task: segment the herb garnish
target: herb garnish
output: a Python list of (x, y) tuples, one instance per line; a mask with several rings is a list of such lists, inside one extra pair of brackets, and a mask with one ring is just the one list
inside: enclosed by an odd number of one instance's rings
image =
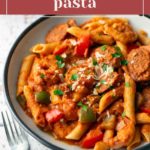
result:
[(105, 51), (107, 49), (107, 45), (104, 45), (100, 47), (102, 51)]
[(106, 84), (106, 80), (101, 80), (100, 83), (102, 84)]
[(114, 47), (116, 51), (116, 53), (112, 54), (112, 57), (117, 58), (119, 58), (123, 56), (119, 47), (117, 46)]
[(122, 57), (122, 54), (117, 52), (111, 55), (113, 56), (111, 57), (118, 58)]
[(130, 87), (130, 83), (129, 82), (125, 82), (125, 86), (128, 87)]
[(102, 66), (103, 72), (107, 71), (107, 69), (108, 65), (104, 63), (103, 64)]
[(126, 60), (121, 60), (121, 65), (128, 65), (128, 61)]
[(59, 68), (63, 68), (65, 65), (66, 64), (59, 61), (57, 61), (57, 64)]
[(42, 72), (40, 75), (40, 78), (42, 78), (42, 80), (45, 76)]
[(57, 61), (58, 62), (56, 62), (59, 68), (63, 68), (65, 65), (64, 61), (62, 57), (58, 55), (55, 56), (55, 57)]
[(71, 80), (76, 81), (78, 77), (78, 74), (72, 74), (71, 79)]
[(84, 104), (80, 101), (80, 102), (77, 103), (77, 107), (78, 106), (82, 107), (83, 110), (87, 111), (88, 107), (88, 106)]
[(93, 66), (99, 65), (98, 64), (97, 62), (96, 59), (93, 58), (92, 61)]
[(64, 61), (62, 57), (58, 55), (55, 56), (56, 60), (63, 62)]
[(54, 89), (54, 94), (57, 95), (62, 96), (64, 94), (62, 90), (58, 89), (56, 89), (55, 91)]

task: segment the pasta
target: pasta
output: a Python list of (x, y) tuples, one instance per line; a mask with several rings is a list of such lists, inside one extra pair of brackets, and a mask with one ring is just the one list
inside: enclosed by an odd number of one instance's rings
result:
[(137, 113), (136, 115), (136, 119), (137, 123), (142, 124), (150, 123), (150, 115), (149, 115), (146, 113)]
[(148, 142), (150, 142), (150, 124), (144, 124), (141, 129), (141, 133), (142, 133), (144, 139)]
[(127, 74), (125, 74), (125, 82), (124, 97), (124, 112), (129, 119), (134, 121), (135, 123), (135, 109), (134, 111), (135, 98), (136, 86), (134, 82), (131, 77)]
[(136, 131), (134, 132), (136, 132), (134, 137), (132, 141), (127, 148), (127, 150), (131, 150), (135, 147), (141, 143), (141, 136), (139, 128), (136, 128)]
[(30, 50), (34, 53), (40, 54), (39, 53), (43, 55), (45, 55), (52, 54), (54, 49), (59, 45), (61, 44), (58, 42), (52, 42), (54, 43), (42, 44), (37, 44)]
[[(114, 134), (114, 130), (106, 130), (104, 134), (103, 141), (106, 142), (111, 138), (113, 138)], [(106, 145), (107, 145), (107, 144), (106, 143)]]
[(104, 150), (125, 148), (130, 150), (144, 142), (150, 142), (150, 59), (150, 52), (149, 39), (147, 33), (134, 31), (134, 30), (128, 19), (120, 18), (114, 18), (98, 17), (88, 20), (79, 26), (73, 18), (64, 23), (60, 24), (49, 30), (45, 37), (45, 43), (38, 43), (33, 46), (30, 51), (31, 54), (24, 58), (18, 78), (17, 89), (17, 97), (19, 102), (24, 109), (33, 119), (36, 125), (46, 132), (51, 132), (54, 137), (60, 140), (74, 144), (86, 149), (91, 148), (95, 150)]
[(94, 150), (109, 150), (109, 147), (103, 142), (97, 142), (94, 147)]
[(110, 91), (103, 95), (101, 99), (100, 100), (99, 106), (99, 110), (100, 114), (106, 107), (107, 109), (107, 105), (108, 106), (117, 99), (123, 95), (123, 86), (121, 86), (117, 88)]
[(66, 137), (66, 139), (75, 140), (79, 140), (88, 129), (89, 128), (89, 124), (84, 124), (78, 123), (76, 127), (70, 132), (72, 133), (69, 133)]
[(33, 61), (34, 61), (35, 55), (30, 55), (26, 57), (25, 57), (23, 61), (21, 69), (19, 75), (18, 79), (18, 83), (17, 88), (18, 86), (17, 91), (17, 95), (19, 95), (23, 92), (23, 88), (27, 83), (27, 79), (30, 73)]
[(45, 127), (45, 119), (43, 114), (47, 111), (47, 108), (45, 108), (36, 103), (32, 92), (30, 88), (31, 87), (25, 86), (24, 87), (24, 94), (27, 101), (27, 105), (28, 107), (31, 111), (31, 113), (33, 117), (36, 124), (41, 127)]

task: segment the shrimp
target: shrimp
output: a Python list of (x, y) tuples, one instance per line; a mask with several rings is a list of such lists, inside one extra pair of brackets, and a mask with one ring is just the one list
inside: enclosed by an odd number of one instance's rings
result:
[(134, 122), (126, 117), (125, 117), (117, 124), (118, 132), (117, 130), (117, 135), (111, 138), (106, 141), (107, 140), (103, 141), (110, 147), (116, 149), (126, 146), (128, 146), (132, 140), (134, 136), (135, 130), (135, 126)]
[(121, 118), (119, 115), (119, 121), (116, 127), (117, 133), (115, 137), (108, 139), (107, 143), (110, 147), (115, 148), (120, 148), (124, 146), (128, 146), (134, 137), (135, 131), (135, 113), (133, 108), (134, 108), (136, 88), (135, 82), (133, 80), (128, 74), (125, 74), (125, 83), (129, 83), (130, 87), (126, 86), (124, 88), (124, 116), (123, 113)]

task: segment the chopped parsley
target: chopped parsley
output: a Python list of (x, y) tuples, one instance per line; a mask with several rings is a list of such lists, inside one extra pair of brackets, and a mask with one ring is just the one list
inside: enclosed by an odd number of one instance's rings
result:
[(106, 84), (106, 80), (101, 80), (100, 83), (102, 84)]
[(121, 60), (121, 65), (128, 65), (128, 61), (126, 60)]
[(122, 54), (117, 52), (113, 54), (112, 55), (113, 58), (118, 58), (122, 57)]
[(77, 103), (77, 106), (81, 107), (83, 110), (87, 111), (88, 107), (88, 106), (84, 104), (83, 104), (81, 101)]
[(94, 66), (98, 65), (97, 61), (93, 58), (92, 61), (93, 66)]
[(116, 51), (117, 52), (121, 52), (120, 48), (118, 46), (114, 46), (114, 47)]
[(119, 47), (117, 46), (114, 47), (116, 51), (116, 53), (112, 54), (112, 57), (117, 58), (119, 58), (123, 56)]
[(126, 115), (124, 111), (121, 116), (124, 118)]
[(56, 64), (57, 62), (58, 68), (63, 68), (65, 65), (64, 61), (62, 57), (58, 55), (55, 56), (55, 57), (57, 61)]
[(63, 68), (65, 65), (65, 63), (60, 62), (62, 61), (57, 61), (58, 68)]
[(45, 76), (42, 72), (40, 75), (40, 78), (42, 78), (42, 80)]
[(125, 82), (125, 86), (128, 87), (130, 87), (130, 83), (129, 82)]
[(102, 51), (105, 51), (107, 49), (107, 45), (104, 45), (100, 47)]
[(71, 80), (76, 81), (78, 78), (78, 74), (72, 74), (71, 79)]
[(62, 96), (64, 94), (62, 90), (58, 89), (56, 89), (55, 91), (54, 89), (54, 94), (57, 95)]
[(108, 65), (104, 63), (102, 66), (103, 72), (107, 71), (107, 69)]
[(97, 83), (95, 87), (98, 88), (100, 87), (99, 83)]
[(64, 61), (62, 57), (58, 55), (55, 56), (55, 57), (57, 61), (63, 62)]

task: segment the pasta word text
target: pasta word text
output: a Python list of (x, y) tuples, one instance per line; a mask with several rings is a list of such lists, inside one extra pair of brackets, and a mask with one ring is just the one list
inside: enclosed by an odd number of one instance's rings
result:
[(54, 0), (54, 11), (57, 11), (62, 8), (96, 8), (96, 1), (94, 0), (71, 0), (73, 1), (69, 0)]

